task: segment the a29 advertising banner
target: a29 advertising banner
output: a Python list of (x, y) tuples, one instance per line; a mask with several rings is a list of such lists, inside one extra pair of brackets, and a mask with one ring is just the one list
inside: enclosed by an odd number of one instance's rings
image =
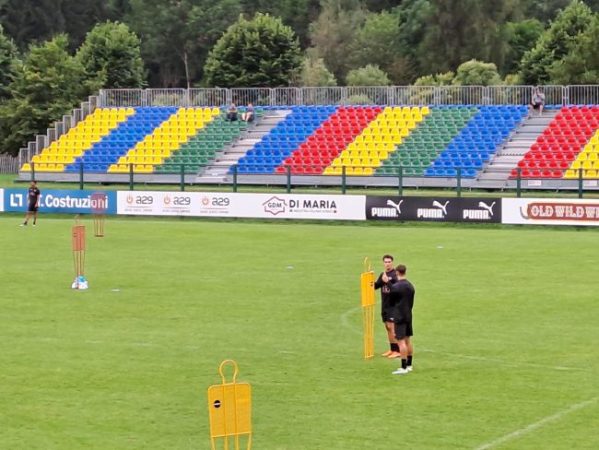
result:
[[(116, 192), (112, 191), (68, 190), (50, 190), (42, 188), (39, 203), (39, 211), (42, 213), (61, 213), (90, 214), (94, 212), (101, 211), (106, 214), (115, 214), (117, 209), (116, 204)], [(27, 189), (16, 189), (10, 188), (4, 190), (4, 210), (8, 212), (25, 212), (27, 208), (28, 197), (28, 193)]]
[(556, 199), (534, 198), (507, 198), (503, 200), (503, 223), (508, 224), (549, 225), (562, 225), (599, 226), (599, 199)]
[(365, 220), (365, 196), (357, 196), (293, 194), (265, 194), (206, 192), (195, 192), (119, 191), (117, 213), (128, 215), (161, 215), (251, 218), (296, 219), (345, 220)]
[(368, 196), (366, 200), (366, 220), (417, 221), (455, 222), (501, 223), (502, 211), (501, 198), (472, 198), (450, 197), (410, 197), (388, 196)]

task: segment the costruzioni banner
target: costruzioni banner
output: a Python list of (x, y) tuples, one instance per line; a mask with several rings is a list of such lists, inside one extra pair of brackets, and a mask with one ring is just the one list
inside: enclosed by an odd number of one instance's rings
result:
[(599, 226), (599, 200), (530, 198), (507, 198), (503, 200), (503, 223), (508, 224), (553, 225), (566, 225)]
[(291, 194), (264, 194), (205, 192), (182, 192), (178, 193), (151, 191), (119, 191), (117, 195), (117, 213), (129, 215), (150, 215), (161, 216), (165, 215), (211, 217), (257, 218), (334, 220), (365, 220), (365, 196), (358, 196)]
[[(40, 186), (41, 193), (39, 201), (39, 211), (42, 213), (61, 213), (90, 214), (101, 209), (105, 214), (115, 214), (117, 209), (116, 204), (116, 192), (112, 191), (68, 190), (48, 190)], [(10, 188), (4, 190), (4, 210), (8, 212), (25, 212), (27, 208), (27, 200), (28, 193), (27, 189), (14, 189)], [(97, 194), (104, 194), (100, 196)]]
[(371, 220), (456, 222), (501, 223), (502, 207), (500, 198), (467, 198), (445, 197), (410, 197), (388, 196), (367, 196), (366, 203), (366, 219)]

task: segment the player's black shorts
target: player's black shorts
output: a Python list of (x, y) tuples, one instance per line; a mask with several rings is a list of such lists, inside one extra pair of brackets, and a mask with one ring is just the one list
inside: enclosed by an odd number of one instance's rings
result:
[(28, 204), (28, 212), (37, 212), (38, 210), (38, 208), (36, 204), (35, 203), (33, 203)]
[(396, 339), (402, 339), (404, 338), (413, 336), (413, 333), (412, 322), (401, 322), (399, 323), (395, 323), (395, 335)]
[(393, 309), (391, 308), (387, 309), (382, 309), (381, 316), (383, 322), (392, 322), (394, 321), (393, 314), (394, 316)]

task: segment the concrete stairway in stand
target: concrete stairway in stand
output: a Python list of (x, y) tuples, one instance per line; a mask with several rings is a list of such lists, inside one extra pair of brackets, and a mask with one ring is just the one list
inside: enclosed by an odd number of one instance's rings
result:
[(226, 181), (229, 168), (234, 165), (252, 148), (279, 123), (284, 120), (291, 112), (291, 110), (267, 110), (262, 117), (249, 127), (245, 133), (239, 139), (216, 154), (214, 161), (200, 170), (196, 179), (196, 183), (209, 182), (213, 182), (216, 180)]
[(553, 120), (558, 112), (557, 110), (545, 110), (540, 118), (536, 113), (526, 119), (516, 130), (500, 150), (495, 155), (488, 165), (486, 166), (476, 182), (476, 187), (502, 187), (507, 186), (507, 182), (511, 171), (529, 150), (539, 136)]

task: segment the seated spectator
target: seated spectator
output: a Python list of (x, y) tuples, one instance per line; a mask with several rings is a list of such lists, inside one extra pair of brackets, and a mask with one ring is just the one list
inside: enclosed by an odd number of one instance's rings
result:
[(229, 121), (237, 121), (238, 119), (238, 111), (236, 106), (235, 103), (231, 103), (231, 104), (228, 109), (226, 115), (226, 120)]
[(244, 121), (249, 122), (253, 122), (255, 117), (254, 112), (254, 108), (252, 103), (249, 103), (245, 111), (245, 112), (242, 113), (241, 118)]
[(537, 110), (539, 111), (539, 115), (542, 115), (544, 105), (545, 101), (545, 95), (542, 90), (540, 86), (535, 89), (535, 90), (532, 97), (530, 107), (531, 111), (533, 110)]

